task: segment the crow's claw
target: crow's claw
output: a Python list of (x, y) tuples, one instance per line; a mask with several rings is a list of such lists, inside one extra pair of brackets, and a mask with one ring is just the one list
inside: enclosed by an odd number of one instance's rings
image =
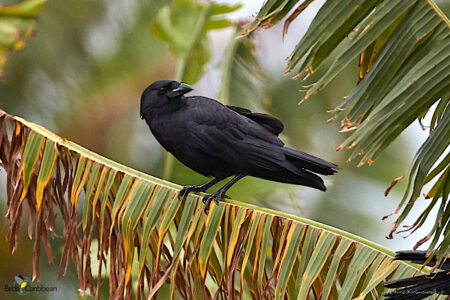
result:
[(210, 203), (212, 201), (205, 201), (204, 210), (205, 214), (208, 214)]
[(213, 201), (218, 205), (220, 200), (223, 198), (229, 197), (224, 194), (224, 193), (220, 191), (216, 191), (218, 192), (209, 195), (205, 195), (202, 200), (202, 201), (204, 204), (204, 210), (206, 214), (208, 213), (211, 202)]
[(189, 191), (187, 191), (184, 187), (183, 189), (179, 191), (178, 195), (178, 199), (181, 201), (184, 197), (188, 195)]
[(187, 197), (189, 193), (194, 192), (202, 191), (202, 190), (199, 186), (189, 185), (188, 186), (184, 186), (179, 192), (178, 197), (179, 200), (181, 200), (186, 197)]

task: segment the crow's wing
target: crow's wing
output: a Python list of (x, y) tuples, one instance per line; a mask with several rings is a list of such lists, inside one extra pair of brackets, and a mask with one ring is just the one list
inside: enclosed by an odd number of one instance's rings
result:
[(189, 102), (187, 115), (186, 138), (190, 147), (223, 162), (233, 170), (237, 172), (245, 172), (249, 175), (275, 181), (304, 185), (322, 190), (326, 190), (322, 179), (309, 171), (324, 174), (332, 174), (337, 166), (329, 163), (324, 164), (321, 159), (301, 153), (293, 153), (295, 150), (284, 147), (284, 144), (273, 131), (267, 130), (267, 128), (254, 120), (234, 111), (214, 100), (202, 97), (188, 97)]
[(254, 113), (247, 109), (235, 106), (227, 105), (228, 108), (256, 122), (271, 132), (278, 136), (282, 131), (283, 131), (284, 127), (283, 123), (277, 118), (276, 117), (269, 114), (259, 113)]
[[(194, 96), (196, 97), (189, 97), (189, 124), (186, 128), (187, 139), (190, 139), (190, 145), (205, 153), (216, 157), (228, 163), (244, 168), (251, 166), (259, 166), (269, 170), (273, 170), (280, 167), (279, 164), (286, 159), (282, 149), (284, 143), (273, 133), (257, 122), (230, 109), (218, 102), (208, 98)], [(292, 165), (292, 172), (297, 169)]]
[[(244, 115), (245, 109), (233, 107), (240, 110), (240, 112), (233, 110), (217, 101), (209, 98), (198, 96), (188, 97), (189, 105), (189, 110), (188, 114), (190, 120), (198, 125), (205, 125), (216, 133), (215, 128), (224, 131), (224, 134), (228, 134), (240, 140), (246, 137), (252, 137), (266, 142), (275, 145), (283, 146), (284, 144), (277, 136), (274, 132), (274, 127), (283, 127), (281, 121), (269, 115), (252, 113), (248, 110), (248, 115)], [(259, 118), (260, 122), (253, 120)], [(268, 131), (268, 127), (273, 128)], [(279, 123), (278, 126), (274, 124)]]

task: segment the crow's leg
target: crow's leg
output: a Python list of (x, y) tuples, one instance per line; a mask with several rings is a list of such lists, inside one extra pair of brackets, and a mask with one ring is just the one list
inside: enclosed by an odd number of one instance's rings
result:
[(205, 213), (208, 213), (209, 208), (211, 201), (213, 201), (217, 204), (218, 204), (220, 199), (227, 197), (225, 194), (228, 189), (238, 181), (244, 177), (246, 176), (243, 174), (238, 174), (216, 192), (210, 195), (208, 195), (204, 196), (202, 200), (204, 204), (204, 209)]
[(180, 191), (178, 195), (178, 197), (180, 200), (186, 196), (191, 192), (203, 192), (205, 191), (212, 186), (223, 179), (224, 178), (215, 178), (210, 181), (202, 185), (196, 186), (192, 185), (184, 186)]

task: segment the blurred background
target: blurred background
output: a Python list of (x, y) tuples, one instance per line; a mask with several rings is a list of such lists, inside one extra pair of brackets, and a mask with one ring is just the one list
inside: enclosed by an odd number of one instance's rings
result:
[[(153, 137), (144, 121), (139, 118), (139, 106), (140, 96), (145, 87), (155, 80), (175, 77), (176, 59), (170, 52), (168, 45), (153, 35), (150, 26), (159, 8), (171, 1), (105, 0), (55, 0), (47, 2), (38, 18), (35, 34), (26, 40), (26, 46), (22, 51), (10, 52), (0, 85), (0, 109), (44, 126), (57, 134), (111, 159), (154, 176), (162, 177), (164, 168), (164, 151)], [(271, 113), (281, 119), (286, 126), (281, 138), (290, 146), (339, 164), (342, 169), (337, 175), (326, 179), (327, 193), (302, 187), (274, 183), (253, 178), (244, 178), (227, 193), (234, 199), (290, 213), (331, 225), (369, 239), (394, 250), (411, 248), (417, 240), (428, 232), (429, 227), (425, 226), (408, 238), (398, 235), (391, 240), (385, 238), (394, 221), (395, 215), (382, 222), (382, 217), (394, 211), (403, 194), (405, 181), (401, 181), (386, 198), (383, 192), (394, 178), (407, 173), (412, 157), (427, 135), (416, 122), (369, 167), (357, 168), (354, 163), (348, 163), (346, 150), (335, 151), (336, 146), (345, 139), (345, 134), (338, 133), (339, 126), (335, 122), (327, 123), (331, 115), (325, 111), (335, 108), (354, 87), (358, 78), (358, 61), (349, 67), (324, 90), (299, 106), (297, 104), (302, 97), (301, 88), (306, 83), (283, 74), (285, 60), (305, 32), (315, 14), (324, 1), (315, 2), (293, 22), (286, 37), (282, 38), (282, 23), (268, 30), (259, 31), (254, 34), (254, 50), (260, 66), (264, 70), (263, 84), (256, 85), (257, 90), (237, 91), (233, 94), (245, 93), (246, 97), (237, 97), (230, 99), (231, 104)], [(206, 72), (191, 93), (218, 98), (225, 51), (234, 38), (232, 28), (209, 32), (208, 36), (212, 56), (206, 67)], [(0, 284), (12, 284), (12, 274), (32, 275), (32, 242), (28, 239), (25, 227), (17, 252), (11, 255), (7, 239), (8, 225), (3, 217), (0, 221)], [(41, 283), (58, 287), (58, 293), (34, 294), (34, 299), (77, 298), (77, 274), (71, 269), (61, 281), (56, 281), (57, 272), (48, 265), (46, 258), (41, 257)], [(170, 180), (181, 185), (202, 183), (208, 180), (175, 161)], [(246, 0), (240, 9), (228, 16), (235, 22), (244, 23), (250, 21), (261, 7), (263, 0)], [(0, 170), (0, 213), (6, 215), (5, 174)], [(450, 1), (435, 1), (449, 15)], [(21, 1), (0, 0), (0, 4), (14, 4)], [(60, 248), (62, 241), (54, 239), (54, 249)], [(4, 295), (1, 288), (0, 299), (7, 299), (12, 294)], [(419, 203), (415, 210), (420, 211), (425, 205)], [(234, 5), (239, 1), (223, 1)]]

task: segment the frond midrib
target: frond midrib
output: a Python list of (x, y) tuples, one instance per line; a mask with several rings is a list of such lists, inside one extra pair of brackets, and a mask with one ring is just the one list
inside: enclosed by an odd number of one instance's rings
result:
[(440, 8), (433, 0), (427, 0), (428, 3), (433, 9), (442, 19), (449, 28), (450, 26), (450, 21), (443, 11)]

